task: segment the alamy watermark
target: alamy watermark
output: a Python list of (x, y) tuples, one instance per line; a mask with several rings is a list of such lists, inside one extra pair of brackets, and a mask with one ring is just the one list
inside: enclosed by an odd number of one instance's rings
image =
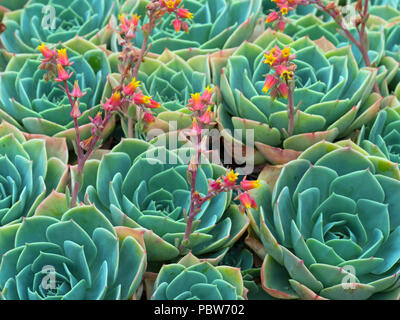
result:
[(56, 11), (54, 7), (50, 5), (47, 5), (42, 8), (43, 17), (41, 23), (42, 28), (46, 30), (52, 29), (51, 30), (57, 29), (56, 28)]
[[(242, 175), (247, 175), (251, 174), (254, 168), (255, 145), (253, 129), (235, 129), (233, 130), (225, 129), (220, 132), (217, 128), (212, 129), (203, 129), (201, 133), (202, 141), (202, 156), (199, 160), (199, 164), (209, 163), (220, 164), (228, 167), (235, 165), (235, 171)], [(169, 122), (171, 131), (167, 133), (160, 129), (152, 129), (148, 131), (146, 139), (149, 141), (152, 140), (155, 147), (164, 147), (169, 150), (175, 150), (184, 164), (188, 164), (194, 156), (195, 149), (188, 149), (197, 144), (197, 136), (190, 134), (191, 129), (177, 130), (177, 123), (173, 121)], [(153, 148), (146, 151), (146, 158), (150, 164), (162, 163), (165, 164), (178, 164), (178, 159), (175, 157), (168, 157), (166, 150), (163, 148)]]

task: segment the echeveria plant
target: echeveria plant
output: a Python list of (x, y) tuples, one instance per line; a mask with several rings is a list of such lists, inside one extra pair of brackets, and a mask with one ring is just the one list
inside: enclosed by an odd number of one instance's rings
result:
[(243, 300), (244, 287), (240, 269), (223, 265), (215, 267), (208, 262), (202, 262), (193, 255), (188, 254), (177, 263), (165, 265), (161, 268), (154, 285), (154, 292), (152, 296), (152, 300)]
[(58, 190), (62, 191), (67, 181), (65, 175), (67, 170), (68, 152), (67, 145), (65, 139), (60, 138), (36, 137), (25, 135), (15, 127), (2, 120), (0, 127), (0, 226), (20, 221), (24, 217), (29, 217), (33, 215), (36, 208), (46, 196), (53, 190)]
[[(73, 140), (75, 136), (71, 115), (71, 108), (68, 99), (63, 90), (44, 78), (46, 71), (39, 69), (42, 58), (40, 54), (24, 54), (13, 56), (5, 70), (0, 76), (0, 117), (18, 127), (30, 133), (66, 137)], [(110, 71), (110, 66), (105, 53), (93, 44), (81, 38), (75, 38), (63, 44), (66, 49), (72, 63), (71, 70), (73, 74), (68, 83), (71, 91), (75, 80), (77, 80), (81, 88), (87, 92), (80, 100), (80, 110), (83, 114), (78, 120), (83, 138), (89, 138), (91, 126), (88, 116), (95, 117), (100, 108), (100, 104), (103, 94), (103, 89), (107, 80), (107, 75)], [(111, 129), (114, 122), (110, 122)]]
[[(116, 226), (124, 226), (134, 228), (143, 228), (150, 231), (145, 233), (146, 249), (149, 261), (168, 261), (181, 255), (179, 248), (186, 230), (185, 214), (189, 214), (190, 200), (190, 186), (187, 181), (188, 164), (192, 150), (183, 148), (171, 152), (163, 147), (155, 147), (143, 141), (134, 139), (124, 139), (107, 154), (103, 156), (102, 160), (88, 160), (84, 169), (84, 178), (79, 198), (91, 202)], [(186, 247), (194, 254), (213, 259), (222, 258), (231, 245), (244, 233), (249, 223), (247, 218), (240, 213), (239, 207), (231, 202), (231, 192), (223, 192), (205, 203), (201, 212), (196, 215), (194, 225), (195, 229), (190, 237), (190, 246)], [(226, 173), (226, 169), (220, 166), (209, 163), (204, 159), (204, 164), (200, 165), (198, 176), (196, 182), (196, 190), (202, 195), (208, 194), (208, 179), (215, 179)]]
[[(376, 78), (376, 70), (371, 68), (359, 68), (349, 47), (324, 53), (316, 44), (306, 37), (294, 41), (288, 36), (268, 30), (253, 43), (244, 43), (227, 58), (220, 58), (220, 54), (213, 54), (211, 63), (215, 82), (219, 85), (222, 98), (218, 113), (221, 132), (227, 142), (244, 146), (247, 139), (245, 129), (254, 130), (255, 151), (255, 164), (261, 164), (267, 161), (274, 164), (281, 164), (298, 157), (301, 151), (321, 140), (331, 141), (347, 135), (373, 118), (380, 106), (380, 98), (376, 95), (370, 95)], [(267, 65), (263, 63), (265, 48), (272, 49), (276, 43), (281, 48), (288, 47), (297, 57), (292, 61), (297, 65), (294, 82), (294, 98), (295, 114), (294, 135), (288, 136), (287, 131), (289, 120), (287, 110), (287, 102), (284, 98), (274, 99), (263, 92), (265, 80), (264, 75), (268, 70)], [(235, 129), (242, 129), (242, 135), (233, 135)]]
[[(182, 2), (183, 6), (193, 14), (192, 22), (190, 25), (188, 33), (182, 31), (177, 34), (172, 23), (175, 17), (171, 15), (166, 19), (155, 29), (153, 34), (150, 38), (151, 46), (150, 51), (156, 53), (160, 54), (167, 48), (172, 51), (177, 51), (190, 52), (193, 48), (196, 52), (213, 51), (219, 49), (236, 47), (246, 40), (250, 38), (254, 31), (255, 26), (261, 12), (261, 0), (192, 0), (186, 0)], [(137, 13), (144, 17), (144, 9), (149, 0), (135, 0), (133, 5), (127, 5), (121, 9), (134, 13)], [(135, 42), (139, 48), (143, 39), (143, 34), (138, 32)], [(119, 51), (116, 37), (111, 45), (114, 51)]]
[(333, 299), (397, 299), (399, 294), (399, 279), (400, 257), (398, 248), (400, 233), (400, 222), (398, 198), (400, 194), (400, 172), (398, 166), (388, 160), (370, 155), (349, 140), (334, 144), (326, 141), (320, 142), (307, 149), (298, 159), (290, 162), (284, 166), (272, 190), (266, 182), (260, 189), (254, 190), (253, 195), (261, 206), (259, 211), (250, 209), (251, 225), (260, 238), (267, 253), (262, 268), (263, 287), (270, 294), (278, 298), (291, 299), (297, 298), (312, 299), (320, 298)]
[[(143, 240), (123, 231), (116, 231), (107, 219), (93, 206), (82, 206), (68, 210), (65, 195), (53, 192), (42, 204), (33, 216), (25, 219), (20, 223), (5, 226), (0, 228), (1, 245), (0, 284), (1, 291), (0, 298), (8, 300), (101, 300), (106, 299), (115, 300), (132, 298), (141, 281), (143, 273), (146, 268), (146, 256)], [(57, 203), (56, 208), (52, 205)]]
[(61, 0), (30, 0), (25, 4), (24, 8), (6, 13), (3, 22), (7, 29), (2, 33), (0, 38), (6, 50), (13, 53), (35, 53), (37, 47), (43, 42), (47, 44), (56, 44), (60, 42), (65, 42), (77, 36), (83, 37), (88, 40), (92, 39), (96, 42), (101, 42), (102, 38), (112, 29), (107, 30), (106, 26), (113, 14), (117, 13), (120, 1), (106, 0), (99, 1), (95, 0), (73, 1), (72, 2)]

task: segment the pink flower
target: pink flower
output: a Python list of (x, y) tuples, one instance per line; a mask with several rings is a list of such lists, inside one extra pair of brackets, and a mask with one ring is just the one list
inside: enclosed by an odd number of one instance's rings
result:
[(133, 99), (134, 104), (141, 105), (146, 105), (150, 104), (150, 97), (149, 97), (145, 95), (140, 91), (138, 93), (134, 94)]
[(44, 59), (49, 60), (56, 54), (55, 51), (51, 50), (43, 43), (41, 45), (36, 48), (42, 53), (42, 55), (46, 58)]
[(196, 94), (191, 94), (191, 99), (188, 100), (190, 107), (191, 105), (191, 110), (196, 111), (200, 111), (204, 109), (205, 107), (205, 106), (202, 101), (200, 93), (194, 93)]
[(150, 99), (150, 103), (146, 105), (147, 108), (156, 109), (154, 108), (159, 108), (161, 107), (160, 103), (159, 103), (152, 99)]
[(277, 82), (278, 81), (276, 77), (272, 75), (268, 75), (265, 82), (262, 90), (264, 93), (268, 93), (268, 92)]
[(282, 20), (278, 22), (278, 27), (281, 32), (283, 32), (285, 28), (286, 23)]
[(174, 19), (173, 23), (172, 23), (176, 32), (179, 33), (181, 29), (182, 23), (183, 22), (179, 19), (178, 18)]
[(188, 10), (182, 7), (182, 8), (177, 9), (176, 14), (181, 18), (185, 19), (189, 19), (189, 20), (193, 18), (193, 14)]
[(71, 111), (70, 116), (75, 119), (75, 118), (79, 118), (81, 115), (81, 113), (79, 107), (79, 101), (76, 101)]
[(152, 113), (146, 112), (145, 111), (143, 118), (146, 123), (150, 124), (154, 122), (155, 120), (155, 118)]
[(75, 98), (80, 98), (86, 94), (87, 92), (82, 93), (77, 80), (76, 80), (74, 84), (73, 91), (72, 89), (71, 96)]
[(199, 121), (200, 121), (205, 124), (209, 124), (211, 120), (211, 109), (212, 108), (208, 107), (206, 112), (201, 116), (199, 117)]
[(279, 17), (277, 13), (277, 12), (274, 11), (272, 12), (267, 16), (266, 23), (270, 23), (276, 21)]
[(239, 195), (239, 199), (241, 203), (241, 204), (245, 209), (249, 209), (252, 208), (256, 210), (257, 210), (257, 205), (254, 199), (250, 197), (247, 193), (243, 193)]
[(279, 92), (282, 97), (286, 99), (288, 95), (288, 88), (287, 84), (282, 82), (282, 83), (279, 84), (278, 89)]
[(62, 82), (67, 80), (70, 79), (73, 74), (73, 72), (69, 74), (62, 66), (63, 65), (59, 64), (57, 66), (57, 78), (54, 80), (57, 82)]
[(103, 103), (103, 108), (106, 110), (113, 111), (115, 110), (120, 106), (121, 102), (120, 97), (120, 93), (119, 91), (115, 91), (110, 98), (109, 97), (104, 105)]
[(205, 90), (201, 96), (202, 101), (203, 101), (208, 104), (210, 104), (212, 96), (214, 89), (215, 88), (210, 88), (208, 85), (205, 89)]
[(241, 182), (240, 184), (244, 191), (248, 191), (252, 189), (259, 188), (260, 186), (260, 180), (246, 180), (246, 176)]
[(129, 96), (131, 96), (135, 93), (136, 89), (140, 86), (140, 81), (136, 81), (136, 80), (135, 76), (130, 83), (126, 86), (124, 84), (124, 88), (123, 89), (125, 94)]
[(72, 63), (70, 62), (68, 57), (67, 54), (66, 49), (59, 49), (61, 50), (57, 50), (58, 56), (58, 63), (60, 63), (63, 67), (70, 66), (74, 63)]

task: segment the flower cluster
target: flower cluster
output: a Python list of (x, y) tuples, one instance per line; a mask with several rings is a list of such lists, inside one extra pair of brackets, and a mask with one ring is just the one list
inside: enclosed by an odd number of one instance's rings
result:
[(287, 16), (289, 12), (290, 12), (296, 9), (298, 5), (302, 5), (306, 4), (306, 0), (270, 0), (273, 2), (278, 6), (279, 11), (275, 11), (271, 10), (271, 13), (267, 16), (266, 23), (271, 23), (275, 22), (275, 30), (279, 29), (282, 33), (284, 30), (287, 22), (285, 16)]
[(105, 103), (102, 105), (105, 110), (112, 111), (117, 111), (122, 110), (123, 113), (131, 104), (138, 106), (138, 112), (142, 115), (145, 122), (151, 124), (155, 119), (150, 109), (160, 108), (160, 104), (154, 100), (149, 96), (144, 95), (142, 91), (137, 89), (142, 85), (134, 77), (128, 85), (123, 85), (123, 89), (120, 91), (118, 90), (114, 91), (110, 98), (107, 98)]
[(79, 98), (83, 97), (87, 93), (81, 91), (78, 81), (76, 80), (73, 87), (72, 91), (70, 91), (67, 81), (73, 76), (73, 72), (69, 72), (65, 69), (71, 66), (75, 62), (71, 62), (68, 57), (66, 49), (52, 50), (43, 43), (37, 48), (41, 53), (45, 57), (41, 61), (40, 69), (47, 70), (47, 72), (44, 77), (46, 81), (53, 80), (60, 83), (63, 83), (62, 89), (64, 90), (68, 97), (71, 105), (71, 117), (75, 119), (79, 118), (81, 114), (79, 107)]
[(66, 81), (72, 77), (73, 72), (69, 73), (64, 68), (71, 66), (74, 62), (70, 62), (65, 49), (56, 50), (56, 49), (52, 50), (43, 43), (36, 48), (41, 52), (44, 57), (45, 58), (41, 60), (42, 62), (39, 68), (43, 70), (47, 70), (47, 73), (45, 75), (45, 81), (54, 80), (58, 82), (62, 82)]
[(291, 47), (286, 47), (282, 50), (276, 46), (265, 53), (263, 62), (269, 66), (271, 73), (268, 74), (262, 90), (264, 93), (268, 93), (271, 89), (271, 98), (274, 99), (277, 97), (282, 97), (286, 99), (288, 96), (288, 82), (294, 78), (294, 72), (297, 66), (291, 61), (296, 57), (291, 51)]
[(191, 20), (193, 18), (193, 14), (188, 10), (183, 7), (178, 8), (182, 1), (183, 0), (160, 0), (160, 3), (161, 7), (166, 9), (169, 14), (175, 14), (175, 18), (172, 23), (176, 32), (180, 32), (182, 28), (187, 34), (189, 31), (189, 26), (187, 22), (182, 20), (183, 19), (187, 19)]
[(248, 209), (252, 208), (257, 210), (257, 205), (253, 197), (252, 197), (246, 192), (260, 187), (260, 180), (247, 180), (246, 176), (238, 185), (237, 183), (239, 174), (234, 172), (233, 170), (229, 170), (224, 177), (213, 180), (209, 180), (209, 188), (208, 195), (204, 198), (208, 199), (215, 196), (221, 192), (226, 192), (231, 190), (235, 190), (239, 195), (234, 199), (240, 201), (239, 209), (243, 213)]
[(210, 88), (209, 86), (205, 88), (204, 93), (197, 93), (191, 94), (191, 97), (188, 102), (187, 107), (192, 113), (193, 120), (192, 131), (193, 135), (201, 135), (201, 131), (205, 125), (212, 124), (213, 113), (211, 110), (211, 108), (215, 104), (211, 101), (213, 96), (214, 88)]

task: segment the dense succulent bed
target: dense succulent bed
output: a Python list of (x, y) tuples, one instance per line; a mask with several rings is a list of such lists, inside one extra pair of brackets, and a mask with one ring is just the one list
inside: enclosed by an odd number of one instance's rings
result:
[(191, 300), (352, 299), (400, 299), (400, 16), (400, 0), (360, 0), (351, 2), (312, 0), (38, 0), (2, 1), (0, 7), (0, 300), (95, 299)]

